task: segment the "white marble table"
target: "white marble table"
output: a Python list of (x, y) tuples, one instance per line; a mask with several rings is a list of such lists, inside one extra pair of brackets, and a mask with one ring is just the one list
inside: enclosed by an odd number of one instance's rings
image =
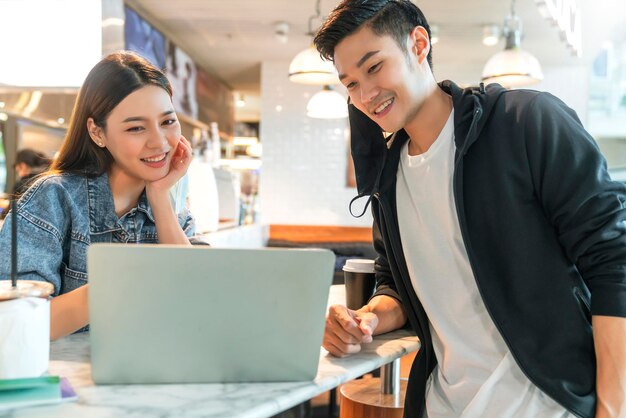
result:
[[(125, 385), (97, 386), (92, 382), (89, 355), (89, 341), (88, 334), (73, 335), (52, 343), (49, 374), (68, 377), (79, 397), (78, 401), (58, 405), (27, 408), (0, 413), (0, 417), (51, 417), (78, 418), (131, 417), (135, 418), (152, 417), (239, 417), (243, 418), (270, 417), (375, 369), (418, 349), (419, 345), (417, 338), (404, 329), (378, 336), (359, 353), (347, 358), (335, 358), (321, 348), (318, 374), (314, 381), (277, 383), (220, 384)], [(343, 299), (343, 286), (332, 286), (329, 303), (340, 303)]]

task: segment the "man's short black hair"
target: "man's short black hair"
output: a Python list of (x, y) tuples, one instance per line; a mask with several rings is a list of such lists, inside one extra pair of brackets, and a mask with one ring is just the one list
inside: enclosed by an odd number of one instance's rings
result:
[[(406, 52), (406, 39), (415, 26), (421, 26), (425, 28), (430, 39), (430, 28), (424, 15), (420, 9), (409, 0), (343, 0), (331, 13), (315, 36), (314, 43), (321, 55), (325, 59), (333, 61), (335, 48), (344, 38), (355, 32), (365, 24), (369, 26), (376, 35), (380, 36), (389, 34), (402, 50)], [(427, 57), (428, 64), (432, 69), (432, 46)]]

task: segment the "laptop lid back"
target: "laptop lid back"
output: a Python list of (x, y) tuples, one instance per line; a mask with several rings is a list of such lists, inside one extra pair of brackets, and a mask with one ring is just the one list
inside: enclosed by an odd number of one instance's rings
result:
[(308, 249), (224, 249), (159, 245), (94, 244), (88, 249), (89, 297), (92, 376), (96, 383), (112, 384), (145, 383), (240, 382), (312, 380), (316, 376), (324, 326), (326, 305), (334, 267), (334, 254), (328, 250)]

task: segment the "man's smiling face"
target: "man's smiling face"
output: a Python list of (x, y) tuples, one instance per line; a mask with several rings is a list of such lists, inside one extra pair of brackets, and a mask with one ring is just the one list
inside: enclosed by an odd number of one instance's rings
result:
[(337, 44), (334, 51), (334, 61), (341, 81), (346, 88), (353, 104), (373, 120), (386, 132), (396, 132), (413, 120), (430, 91), (425, 71), (430, 71), (426, 58), (429, 49), (428, 36), (423, 28), (417, 27), (407, 35), (405, 49), (401, 48), (391, 35), (377, 35), (366, 25)]

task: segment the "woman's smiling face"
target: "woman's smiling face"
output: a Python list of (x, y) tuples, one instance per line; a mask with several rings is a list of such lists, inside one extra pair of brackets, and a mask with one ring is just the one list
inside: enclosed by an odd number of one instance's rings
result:
[(106, 127), (102, 131), (99, 139), (112, 155), (114, 160), (112, 169), (119, 169), (132, 178), (145, 181), (154, 181), (162, 178), (168, 174), (171, 160), (181, 137), (181, 128), (175, 113), (170, 96), (163, 88), (153, 85), (147, 85), (133, 92), (123, 99), (111, 112), (106, 121)]

